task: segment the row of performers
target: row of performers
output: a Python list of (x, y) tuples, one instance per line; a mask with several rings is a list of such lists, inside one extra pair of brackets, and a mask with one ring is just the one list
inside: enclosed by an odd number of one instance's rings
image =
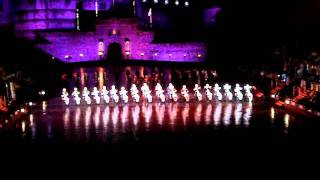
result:
[[(86, 104), (92, 104), (92, 97), (96, 104), (100, 104), (102, 100), (106, 103), (110, 103), (112, 100), (114, 103), (118, 103), (122, 100), (125, 104), (129, 102), (129, 97), (128, 92), (125, 87), (121, 87), (119, 92), (114, 85), (113, 85), (109, 91), (104, 85), (100, 91), (99, 91), (97, 87), (93, 88), (92, 93), (86, 87), (82, 90), (82, 94), (76, 87), (71, 94), (75, 102), (75, 104), (80, 105), (82, 100), (84, 100)], [(224, 101), (222, 100), (231, 101), (235, 100), (238, 101), (245, 101), (249, 102), (253, 101), (252, 86), (248, 85), (248, 84), (242, 87), (237, 83), (232, 93), (232, 86), (226, 83), (223, 87), (223, 94), (222, 89), (217, 83), (213, 87), (208, 84), (206, 84), (203, 88), (205, 92), (205, 96), (208, 101), (216, 100), (219, 101)], [(176, 89), (172, 83), (170, 83), (166, 90), (167, 96), (165, 95), (165, 91), (162, 86), (158, 83), (155, 87), (155, 93), (156, 97), (159, 102), (164, 102), (169, 99), (172, 102), (178, 102), (179, 96)], [(141, 93), (141, 97), (138, 87), (134, 84), (130, 87), (130, 92), (132, 99), (135, 103), (139, 103), (141, 98), (142, 98), (149, 103), (153, 102), (152, 92), (148, 85), (145, 83), (140, 87)], [(195, 84), (194, 89), (193, 89), (196, 100), (200, 102), (204, 100), (203, 94), (201, 88), (198, 84)], [(191, 98), (189, 91), (185, 84), (180, 91), (182, 98), (185, 102), (189, 102)], [(69, 92), (64, 88), (61, 95), (62, 99), (67, 106), (70, 102)]]

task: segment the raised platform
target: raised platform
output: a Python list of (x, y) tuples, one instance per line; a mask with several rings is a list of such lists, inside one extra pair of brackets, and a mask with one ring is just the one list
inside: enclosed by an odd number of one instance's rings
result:
[[(153, 43), (154, 33), (150, 31), (143, 31), (138, 29), (138, 23), (136, 19), (109, 19), (97, 23), (95, 32), (40, 32), (41, 36), (50, 42), (47, 44), (39, 44), (36, 46), (55, 58), (68, 63), (81, 62), (105, 60), (108, 55), (108, 46), (112, 43), (117, 43), (121, 45), (123, 58), (129, 60), (147, 60), (158, 61), (181, 62), (201, 62), (205, 61), (207, 49), (205, 43), (200, 42), (184, 43), (165, 43), (157, 44)], [(98, 53), (99, 48), (99, 39), (103, 39), (104, 45), (104, 54), (102, 58)], [(126, 38), (130, 40), (130, 44), (126, 46), (125, 41)], [(130, 54), (125, 52), (130, 48)]]

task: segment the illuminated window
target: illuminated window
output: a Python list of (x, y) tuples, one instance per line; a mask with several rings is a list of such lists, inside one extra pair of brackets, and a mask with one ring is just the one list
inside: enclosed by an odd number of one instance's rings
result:
[(125, 53), (126, 55), (130, 55), (131, 49), (130, 43), (130, 39), (129, 38), (125, 38), (125, 46), (124, 50), (125, 48)]
[(117, 35), (117, 33), (116, 29), (113, 29), (112, 31), (112, 35)]
[(104, 45), (103, 39), (100, 39), (98, 45), (98, 54), (99, 56), (103, 56), (104, 54), (104, 48), (105, 50)]

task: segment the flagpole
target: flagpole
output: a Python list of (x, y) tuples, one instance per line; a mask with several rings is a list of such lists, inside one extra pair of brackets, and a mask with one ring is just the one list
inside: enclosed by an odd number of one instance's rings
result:
[(133, 5), (134, 17), (136, 15), (136, 11), (135, 6), (136, 2), (135, 4), (135, 0), (133, 0)]
[(148, 14), (149, 18), (150, 28), (152, 28), (153, 21), (152, 18), (152, 8), (150, 8)]

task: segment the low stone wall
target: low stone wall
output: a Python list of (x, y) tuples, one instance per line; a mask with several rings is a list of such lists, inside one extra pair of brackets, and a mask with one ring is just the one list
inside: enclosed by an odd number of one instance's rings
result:
[[(105, 49), (104, 56), (107, 57), (107, 51), (109, 44), (116, 42), (122, 46), (122, 52), (124, 59), (137, 60), (169, 61), (182, 62), (200, 62), (205, 60), (207, 52), (205, 44), (200, 42), (188, 43), (169, 43), (157, 44), (153, 43), (154, 32), (148, 31), (142, 31), (138, 29), (138, 22), (134, 19), (110, 19), (110, 20), (99, 22), (96, 28), (96, 32), (45, 32), (41, 35), (48, 40), (51, 44), (42, 44), (37, 46), (56, 58), (66, 62), (73, 62), (94, 61), (102, 59), (106, 59), (100, 57), (98, 53), (98, 45), (99, 39), (103, 39)], [(125, 39), (129, 39), (129, 45), (130, 53), (126, 53)]]

